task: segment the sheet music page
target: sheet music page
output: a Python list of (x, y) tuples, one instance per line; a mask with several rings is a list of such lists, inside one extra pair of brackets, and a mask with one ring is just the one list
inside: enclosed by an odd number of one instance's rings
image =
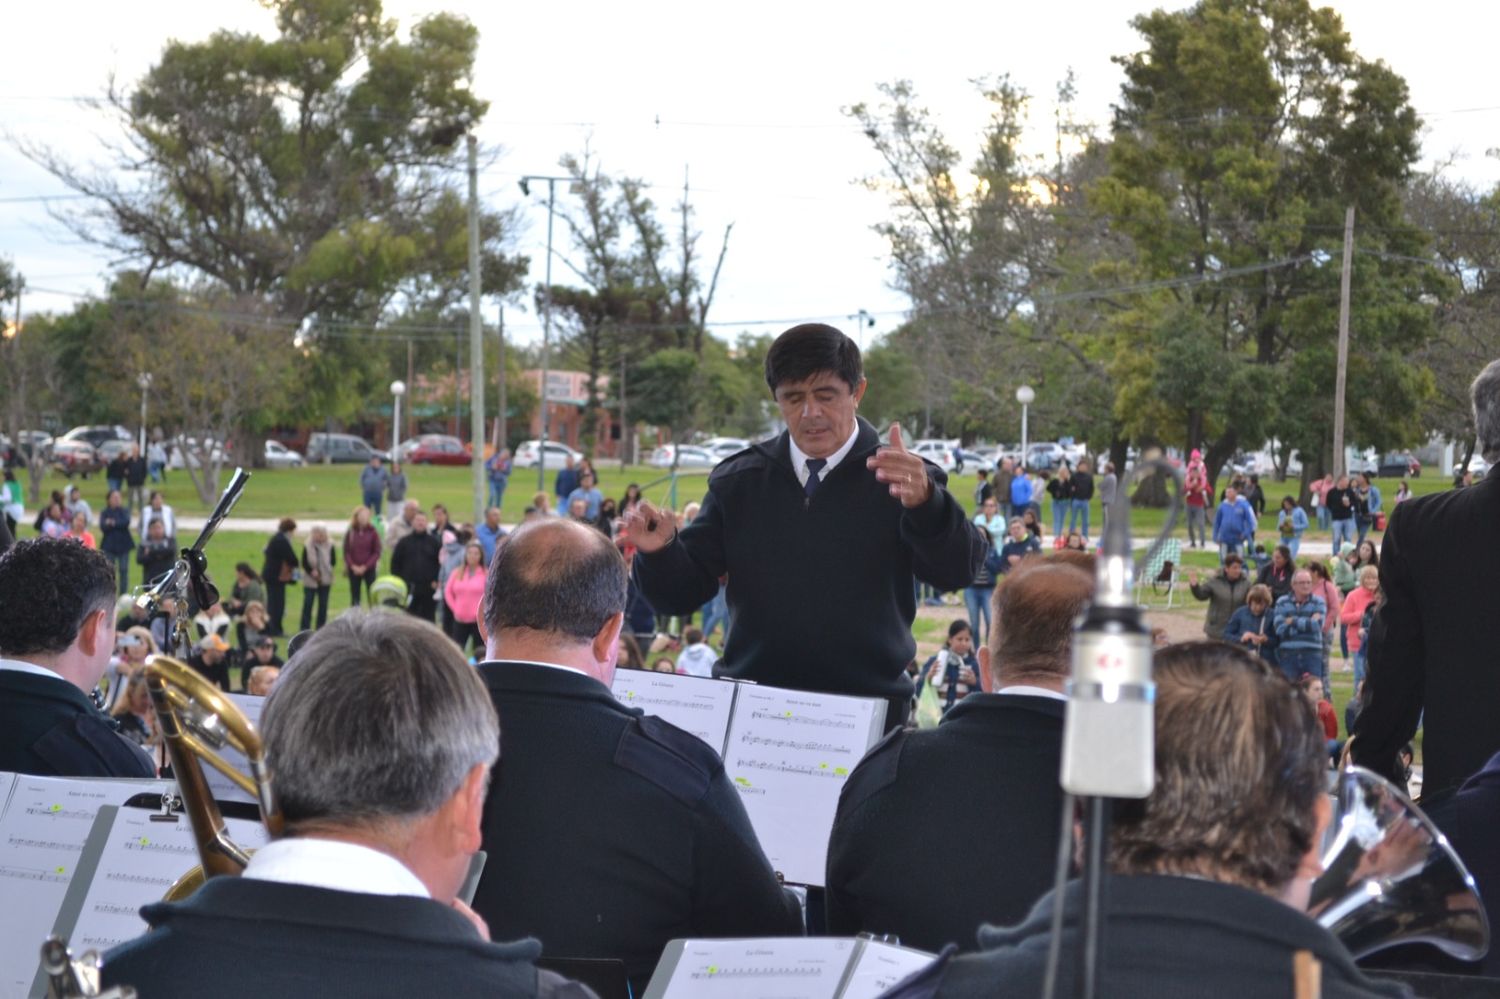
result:
[[(244, 791), (208, 763), (202, 763), (202, 768), (212, 796), (217, 800), (257, 803), (257, 799)], [(228, 697), (243, 711), (258, 731), (261, 713), (266, 697), (237, 693), (228, 693)], [(243, 754), (227, 745), (218, 751), (219, 755), (245, 774), (249, 774), (248, 762)]]
[(732, 681), (629, 669), (618, 669), (612, 685), (612, 692), (621, 703), (659, 717), (698, 737), (722, 756), (737, 685)]
[(119, 805), (140, 793), (160, 794), (174, 786), (172, 781), (64, 779), (21, 775), (16, 780), (0, 825), (0, 964), (0, 997), (25, 997), (38, 969), (41, 943), (51, 931), (77, 861), (101, 805)]
[(935, 955), (890, 944), (866, 940), (858, 955), (840, 999), (875, 999), (899, 982), (928, 965), (935, 959)]
[(824, 884), (827, 844), (840, 792), (850, 772), (879, 735), (876, 717), (884, 701), (741, 684), (724, 756), (726, 772), (739, 791), (761, 844), (774, 868), (789, 882), (818, 886)]
[(854, 947), (852, 938), (768, 938), (764, 939), (688, 941), (662, 999), (835, 999)]
[[(152, 811), (125, 807), (118, 811), (70, 939), (70, 945), (76, 955), (95, 948), (102, 953), (117, 944), (141, 935), (149, 928), (138, 912), (142, 906), (161, 900), (170, 886), (200, 860), (188, 816), (180, 815), (176, 822), (152, 822)], [(258, 821), (225, 819), (229, 837), (246, 850), (256, 849), (268, 843), (267, 831)]]

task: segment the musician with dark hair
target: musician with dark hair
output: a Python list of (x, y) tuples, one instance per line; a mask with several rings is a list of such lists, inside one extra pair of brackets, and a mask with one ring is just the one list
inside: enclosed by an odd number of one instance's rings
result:
[[(788, 431), (725, 459), (714, 469), (698, 516), (679, 532), (672, 512), (643, 502), (626, 517), (625, 534), (639, 548), (634, 570), (646, 597), (659, 613), (687, 614), (718, 594), (720, 578), (727, 575), (728, 640), (715, 674), (801, 689), (889, 699), (888, 724), (899, 725), (909, 709), (912, 687), (904, 672), (916, 649), (910, 628), (915, 614), (914, 578), (948, 592), (970, 586), (988, 548), (946, 487), (946, 474), (906, 448), (898, 425), (892, 425), (888, 444), (856, 412), (867, 387), (858, 346), (833, 326), (805, 323), (780, 334), (767, 353), (764, 373)], [(831, 627), (830, 623), (859, 622), (855, 628)]]
[(536, 936), (552, 956), (621, 959), (639, 996), (668, 941), (677, 937), (782, 936), (802, 934), (800, 908), (781, 890), (717, 753), (700, 739), (660, 719), (621, 705), (609, 691), (619, 654), (626, 599), (626, 566), (614, 544), (591, 526), (567, 520), (540, 519), (521, 525), (498, 550), (489, 571), (481, 617), (488, 658), (478, 669), (502, 722), (503, 766), (497, 768), (483, 820), (484, 847), (489, 857), (473, 904), (500, 936)]
[(1064, 702), (1062, 692), (1070, 667), (1073, 621), (1094, 595), (1093, 576), (1077, 562), (1092, 563), (1090, 556), (1027, 558), (996, 588), (990, 642), (977, 653), (986, 693), (972, 693), (953, 707), (934, 731), (895, 731), (856, 766), (842, 793), (828, 848), (827, 915), (830, 932), (843, 936), (863, 931), (898, 935), (904, 944), (934, 951), (951, 942), (972, 951), (980, 924), (1018, 922), (1051, 885), (1061, 806), (1059, 778)]
[(532, 939), (496, 945), (482, 920), (456, 897), (480, 841), (480, 819), (498, 744), (498, 723), (481, 683), (452, 642), (432, 625), (408, 616), (351, 611), (318, 631), (278, 680), (263, 709), (262, 732), (286, 834), (255, 853), (241, 877), (214, 877), (186, 901), (148, 905), (141, 911), (152, 930), (106, 955), (105, 984), (128, 984), (151, 999), (298, 997), (401, 995), (584, 998), (594, 993), (535, 967), (542, 948)]
[(35, 538), (16, 543), (0, 555), (0, 770), (47, 776), (152, 778), (156, 772), (149, 756), (119, 733), (117, 724), (90, 699), (108, 665), (115, 646), (115, 572), (106, 555), (67, 539)]
[[(1330, 816), (1323, 733), (1311, 706), (1269, 664), (1226, 642), (1198, 642), (1170, 646), (1155, 653), (1155, 788), (1146, 799), (1117, 801), (1109, 845), (1104, 921), (1107, 945), (1099, 973), (1108, 995), (1185, 997), (1292, 996), (1295, 954), (1306, 951), (1321, 967), (1321, 994), (1326, 999), (1410, 995), (1402, 985), (1366, 979), (1341, 941), (1305, 914), (1311, 881), (1321, 870), (1318, 851)], [(1022, 922), (1010, 928), (984, 927), (979, 932), (980, 953), (955, 958), (927, 973), (937, 988), (902, 994), (953, 997), (1041, 994), (1054, 905), (1065, 907), (1058, 995), (1073, 995), (1083, 884), (1074, 880), (1059, 896), (1046, 895)]]

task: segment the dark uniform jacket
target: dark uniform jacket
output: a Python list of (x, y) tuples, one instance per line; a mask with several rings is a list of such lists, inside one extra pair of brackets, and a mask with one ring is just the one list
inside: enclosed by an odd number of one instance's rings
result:
[(119, 945), (106, 955), (103, 975), (106, 985), (129, 984), (148, 999), (197, 999), (208, 994), (220, 999), (351, 999), (378, 996), (431, 996), (437, 999), (521, 999), (585, 999), (594, 993), (534, 967), (542, 949), (534, 940), (500, 944), (483, 941), (468, 920), (454, 910), (429, 899), (348, 892), (244, 878), (214, 878), (183, 903), (152, 903), (141, 910), (151, 930), (135, 940)]
[(946, 474), (928, 463), (931, 497), (925, 505), (906, 511), (865, 463), (881, 444), (875, 429), (861, 418), (853, 447), (808, 499), (792, 465), (788, 433), (735, 454), (714, 468), (699, 514), (664, 550), (635, 558), (635, 572), (651, 605), (662, 613), (683, 614), (700, 607), (718, 593), (720, 576), (728, 575), (726, 596), (730, 619), (727, 644), (715, 674), (797, 689), (908, 700), (912, 689), (904, 671), (916, 651), (910, 627), (915, 614), (913, 577), (946, 591), (969, 587), (986, 554), (983, 539), (946, 488)]
[(842, 791), (829, 845), (827, 872), (827, 919), (832, 935), (896, 934), (904, 945), (935, 952), (949, 942), (972, 951), (981, 923), (1007, 925), (1020, 921), (1052, 886), (1061, 812), (1060, 763), (1064, 701), (1037, 696), (975, 693), (956, 704), (933, 731), (896, 731), (875, 747), (854, 770)]
[[(1358, 970), (1346, 948), (1328, 931), (1281, 901), (1241, 887), (1186, 877), (1134, 876), (1106, 879), (1105, 951), (1100, 970), (1101, 995), (1110, 999), (1259, 999), (1292, 996), (1294, 953), (1306, 949), (1321, 965), (1323, 999), (1408, 996), (1412, 993), (1398, 983), (1373, 981)], [(1022, 924), (1009, 929), (985, 927), (978, 936), (983, 952), (947, 959), (925, 974), (925, 989), (914, 983), (892, 996), (960, 999), (1042, 995), (1054, 895), (1045, 896)], [(1065, 889), (1064, 932), (1057, 996), (1073, 996), (1077, 958), (1077, 933), (1082, 893), (1076, 880)]]
[(659, 719), (619, 704), (606, 686), (579, 672), (535, 664), (491, 662), (478, 667), (499, 712), (502, 754), (494, 768), (483, 820), (483, 848), (489, 855), (473, 904), (498, 939), (534, 935), (552, 957), (621, 959), (639, 995), (668, 941), (677, 937), (745, 937), (801, 935), (801, 913), (778, 884), (718, 755), (699, 739)]
[[(1492, 935), (1500, 928), (1500, 839), (1495, 835), (1500, 826), (1500, 753), (1496, 753), (1480, 771), (1467, 779), (1456, 793), (1430, 805), (1424, 793), (1423, 809), (1445, 835), (1474, 878), (1489, 919)], [(1477, 968), (1471, 965), (1466, 970), (1480, 970), (1485, 976), (1500, 977), (1500, 944), (1492, 942), (1490, 950)]]
[(1488, 555), (1500, 550), (1500, 474), (1469, 487), (1408, 500), (1394, 509), (1381, 545), (1379, 572), (1383, 600), (1371, 628), (1365, 696), (1354, 730), (1353, 761), (1399, 783), (1397, 753), (1422, 723), (1423, 798), (1452, 790), (1483, 767), (1500, 746), (1500, 725), (1496, 725), (1495, 706), (1500, 703), (1500, 673), (1492, 651), (1496, 593), (1500, 591), (1500, 563)]
[(147, 753), (118, 734), (116, 723), (100, 711), (78, 687), (61, 679), (7, 670), (0, 671), (0, 770), (43, 776), (155, 778), (156, 769)]

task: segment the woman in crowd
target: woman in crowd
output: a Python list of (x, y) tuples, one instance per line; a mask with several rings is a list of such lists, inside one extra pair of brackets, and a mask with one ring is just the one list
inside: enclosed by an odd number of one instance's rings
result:
[(215, 603), (201, 610), (193, 617), (193, 624), (195, 632), (195, 640), (201, 640), (211, 634), (216, 634), (227, 641), (229, 637), (232, 622), (221, 603)]
[(283, 634), (286, 587), (298, 578), (298, 561), (293, 542), (293, 533), (296, 529), (296, 522), (290, 518), (284, 518), (279, 522), (277, 531), (268, 542), (264, 550), (264, 561), (262, 575), (266, 588), (270, 635), (279, 636)]
[[(977, 641), (987, 641), (991, 621), (990, 606), (997, 579), (1001, 569), (999, 551), (995, 548), (990, 531), (984, 526), (977, 526), (978, 530), (984, 541), (984, 557), (974, 579), (964, 592), (966, 606), (968, 611), (971, 636), (975, 636)], [(994, 499), (986, 500), (986, 506), (994, 504)]]
[(160, 743), (160, 733), (157, 717), (153, 707), (144, 671), (132, 673), (124, 684), (124, 689), (109, 711), (110, 715), (118, 723), (118, 731), (121, 736), (149, 750)]
[(636, 483), (628, 483), (625, 494), (618, 503), (618, 516), (623, 519), (641, 502), (642, 498), (640, 486)]
[(1042, 533), (1037, 512), (1034, 505), (1027, 507), (1022, 515), (1023, 525), (1028, 535), (1040, 545)]
[(1322, 640), (1322, 673), (1328, 673), (1331, 655), (1332, 639), (1335, 632), (1342, 603), (1340, 591), (1333, 581), (1327, 565), (1317, 560), (1310, 560), (1305, 566), (1312, 576), (1314, 585), (1310, 595), (1323, 597), (1327, 611), (1324, 619)]
[(133, 626), (117, 636), (115, 654), (111, 657), (103, 677), (106, 690), (105, 709), (111, 709), (121, 698), (128, 682), (132, 677), (143, 673), (146, 657), (159, 653), (159, 648), (149, 629), (143, 626)]
[(451, 530), (453, 526), (451, 522), (449, 512), (445, 505), (441, 503), (434, 503), (432, 507), (429, 522), (429, 533), (441, 540), (445, 531)]
[(1393, 506), (1398, 505), (1411, 497), (1411, 490), (1408, 481), (1403, 478), (1393, 498)]
[(1290, 552), (1291, 557), (1294, 561), (1299, 552), (1302, 538), (1309, 527), (1309, 521), (1306, 513), (1291, 496), (1284, 496), (1277, 518), (1278, 533)]
[(1274, 550), (1269, 561), (1258, 572), (1257, 582), (1268, 587), (1270, 591), (1272, 604), (1281, 597), (1291, 592), (1291, 578), (1295, 570), (1291, 552), (1287, 545), (1278, 545)]
[(165, 533), (165, 527), (162, 521), (156, 519), (150, 525), (145, 536), (136, 551), (136, 560), (143, 566), (143, 583), (149, 584), (174, 566), (177, 558), (177, 553), (171, 537)]
[(450, 574), (443, 589), (444, 598), (454, 617), (452, 638), (467, 655), (472, 640), (475, 655), (482, 657), (484, 649), (477, 622), (483, 599), (486, 582), (483, 545), (477, 540), (471, 540), (464, 547), (464, 562)]
[(1271, 611), (1274, 600), (1272, 590), (1262, 582), (1250, 587), (1245, 604), (1234, 611), (1224, 629), (1223, 637), (1225, 641), (1239, 645), (1273, 665), (1277, 665), (1276, 650), (1276, 639)]
[[(300, 630), (305, 631), (314, 628), (322, 628), (326, 623), (329, 598), (337, 562), (337, 551), (331, 540), (326, 526), (320, 523), (312, 526), (308, 540), (303, 547), (301, 559), (304, 595), (300, 621)], [(314, 609), (316, 605), (316, 616), (314, 624)]]
[(97, 544), (93, 534), (89, 531), (87, 515), (80, 510), (72, 515), (70, 528), (63, 536), (77, 541), (89, 549), (97, 548)]
[(614, 537), (615, 529), (618, 522), (618, 516), (616, 504), (613, 498), (606, 497), (601, 501), (599, 515), (595, 520), (595, 524), (601, 532), (611, 539)]
[(225, 607), (232, 617), (242, 616), (251, 602), (264, 604), (266, 597), (265, 589), (260, 577), (248, 563), (240, 562), (235, 565), (235, 582), (232, 588), (230, 598)]
[(1342, 606), (1339, 617), (1346, 631), (1348, 647), (1353, 657), (1354, 680), (1356, 687), (1363, 681), (1365, 675), (1368, 649), (1367, 635), (1368, 631), (1367, 616), (1372, 614), (1379, 601), (1379, 571), (1374, 565), (1366, 565), (1359, 570), (1359, 585), (1348, 595)]
[(1008, 526), (1008, 538), (999, 553), (999, 574), (1007, 574), (1025, 556), (1041, 551), (1040, 544), (1036, 536), (1027, 531), (1023, 518), (1012, 517)]
[(360, 608), (362, 587), (367, 594), (376, 577), (381, 554), (381, 542), (379, 532), (371, 525), (372, 514), (367, 506), (359, 506), (353, 511), (350, 522), (343, 539), (343, 545), (346, 574), (350, 581), (352, 607)]
[(268, 617), (265, 606), (256, 600), (247, 605), (243, 616), (236, 626), (237, 648), (235, 654), (242, 668), (242, 686), (244, 686), (246, 666), (253, 657), (253, 649), (267, 633)]
[(101, 531), (100, 548), (108, 556), (116, 571), (118, 592), (125, 595), (129, 590), (129, 575), (130, 555), (136, 545), (130, 529), (131, 514), (123, 505), (122, 496), (118, 490), (112, 489), (108, 495), (105, 508), (100, 512), (100, 525)]
[(551, 498), (550, 494), (544, 491), (538, 491), (532, 498), (532, 508), (541, 516), (554, 516), (555, 512), (551, 506)]
[[(50, 538), (61, 538), (69, 531), (70, 525), (64, 510), (64, 504), (60, 498), (54, 498), (43, 510), (39, 515), (34, 525), (38, 532)], [(54, 492), (53, 497), (60, 497), (59, 493)]]
[(441, 546), (439, 553), (439, 567), (437, 597), (441, 605), (442, 617), (440, 624), (446, 634), (456, 641), (456, 623), (451, 606), (447, 602), (445, 594), (447, 581), (458, 568), (463, 565), (465, 558), (465, 549), (473, 535), (466, 524), (455, 529), (449, 529), (440, 536)]
[(1314, 706), (1325, 737), (1325, 745), (1329, 754), (1331, 763), (1337, 761), (1341, 753), (1342, 743), (1338, 738), (1338, 720), (1332, 704), (1326, 699), (1321, 679), (1305, 673), (1296, 683), (1303, 694)]
[(1062, 465), (1047, 483), (1046, 490), (1051, 497), (1054, 527), (1054, 535), (1062, 535), (1067, 515), (1071, 510), (1073, 491), (1070, 471), (1066, 465)]
[(163, 522), (166, 537), (174, 540), (176, 536), (175, 523), (175, 515), (172, 507), (165, 504), (163, 494), (159, 491), (151, 491), (148, 503), (141, 513), (141, 531), (144, 536), (147, 532), (150, 524), (155, 521)]

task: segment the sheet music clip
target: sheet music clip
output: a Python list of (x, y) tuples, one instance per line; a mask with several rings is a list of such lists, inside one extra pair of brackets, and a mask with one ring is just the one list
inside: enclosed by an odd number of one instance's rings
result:
[(183, 812), (184, 801), (174, 788), (160, 795), (160, 811), (149, 818), (151, 822), (167, 822), (176, 823)]

